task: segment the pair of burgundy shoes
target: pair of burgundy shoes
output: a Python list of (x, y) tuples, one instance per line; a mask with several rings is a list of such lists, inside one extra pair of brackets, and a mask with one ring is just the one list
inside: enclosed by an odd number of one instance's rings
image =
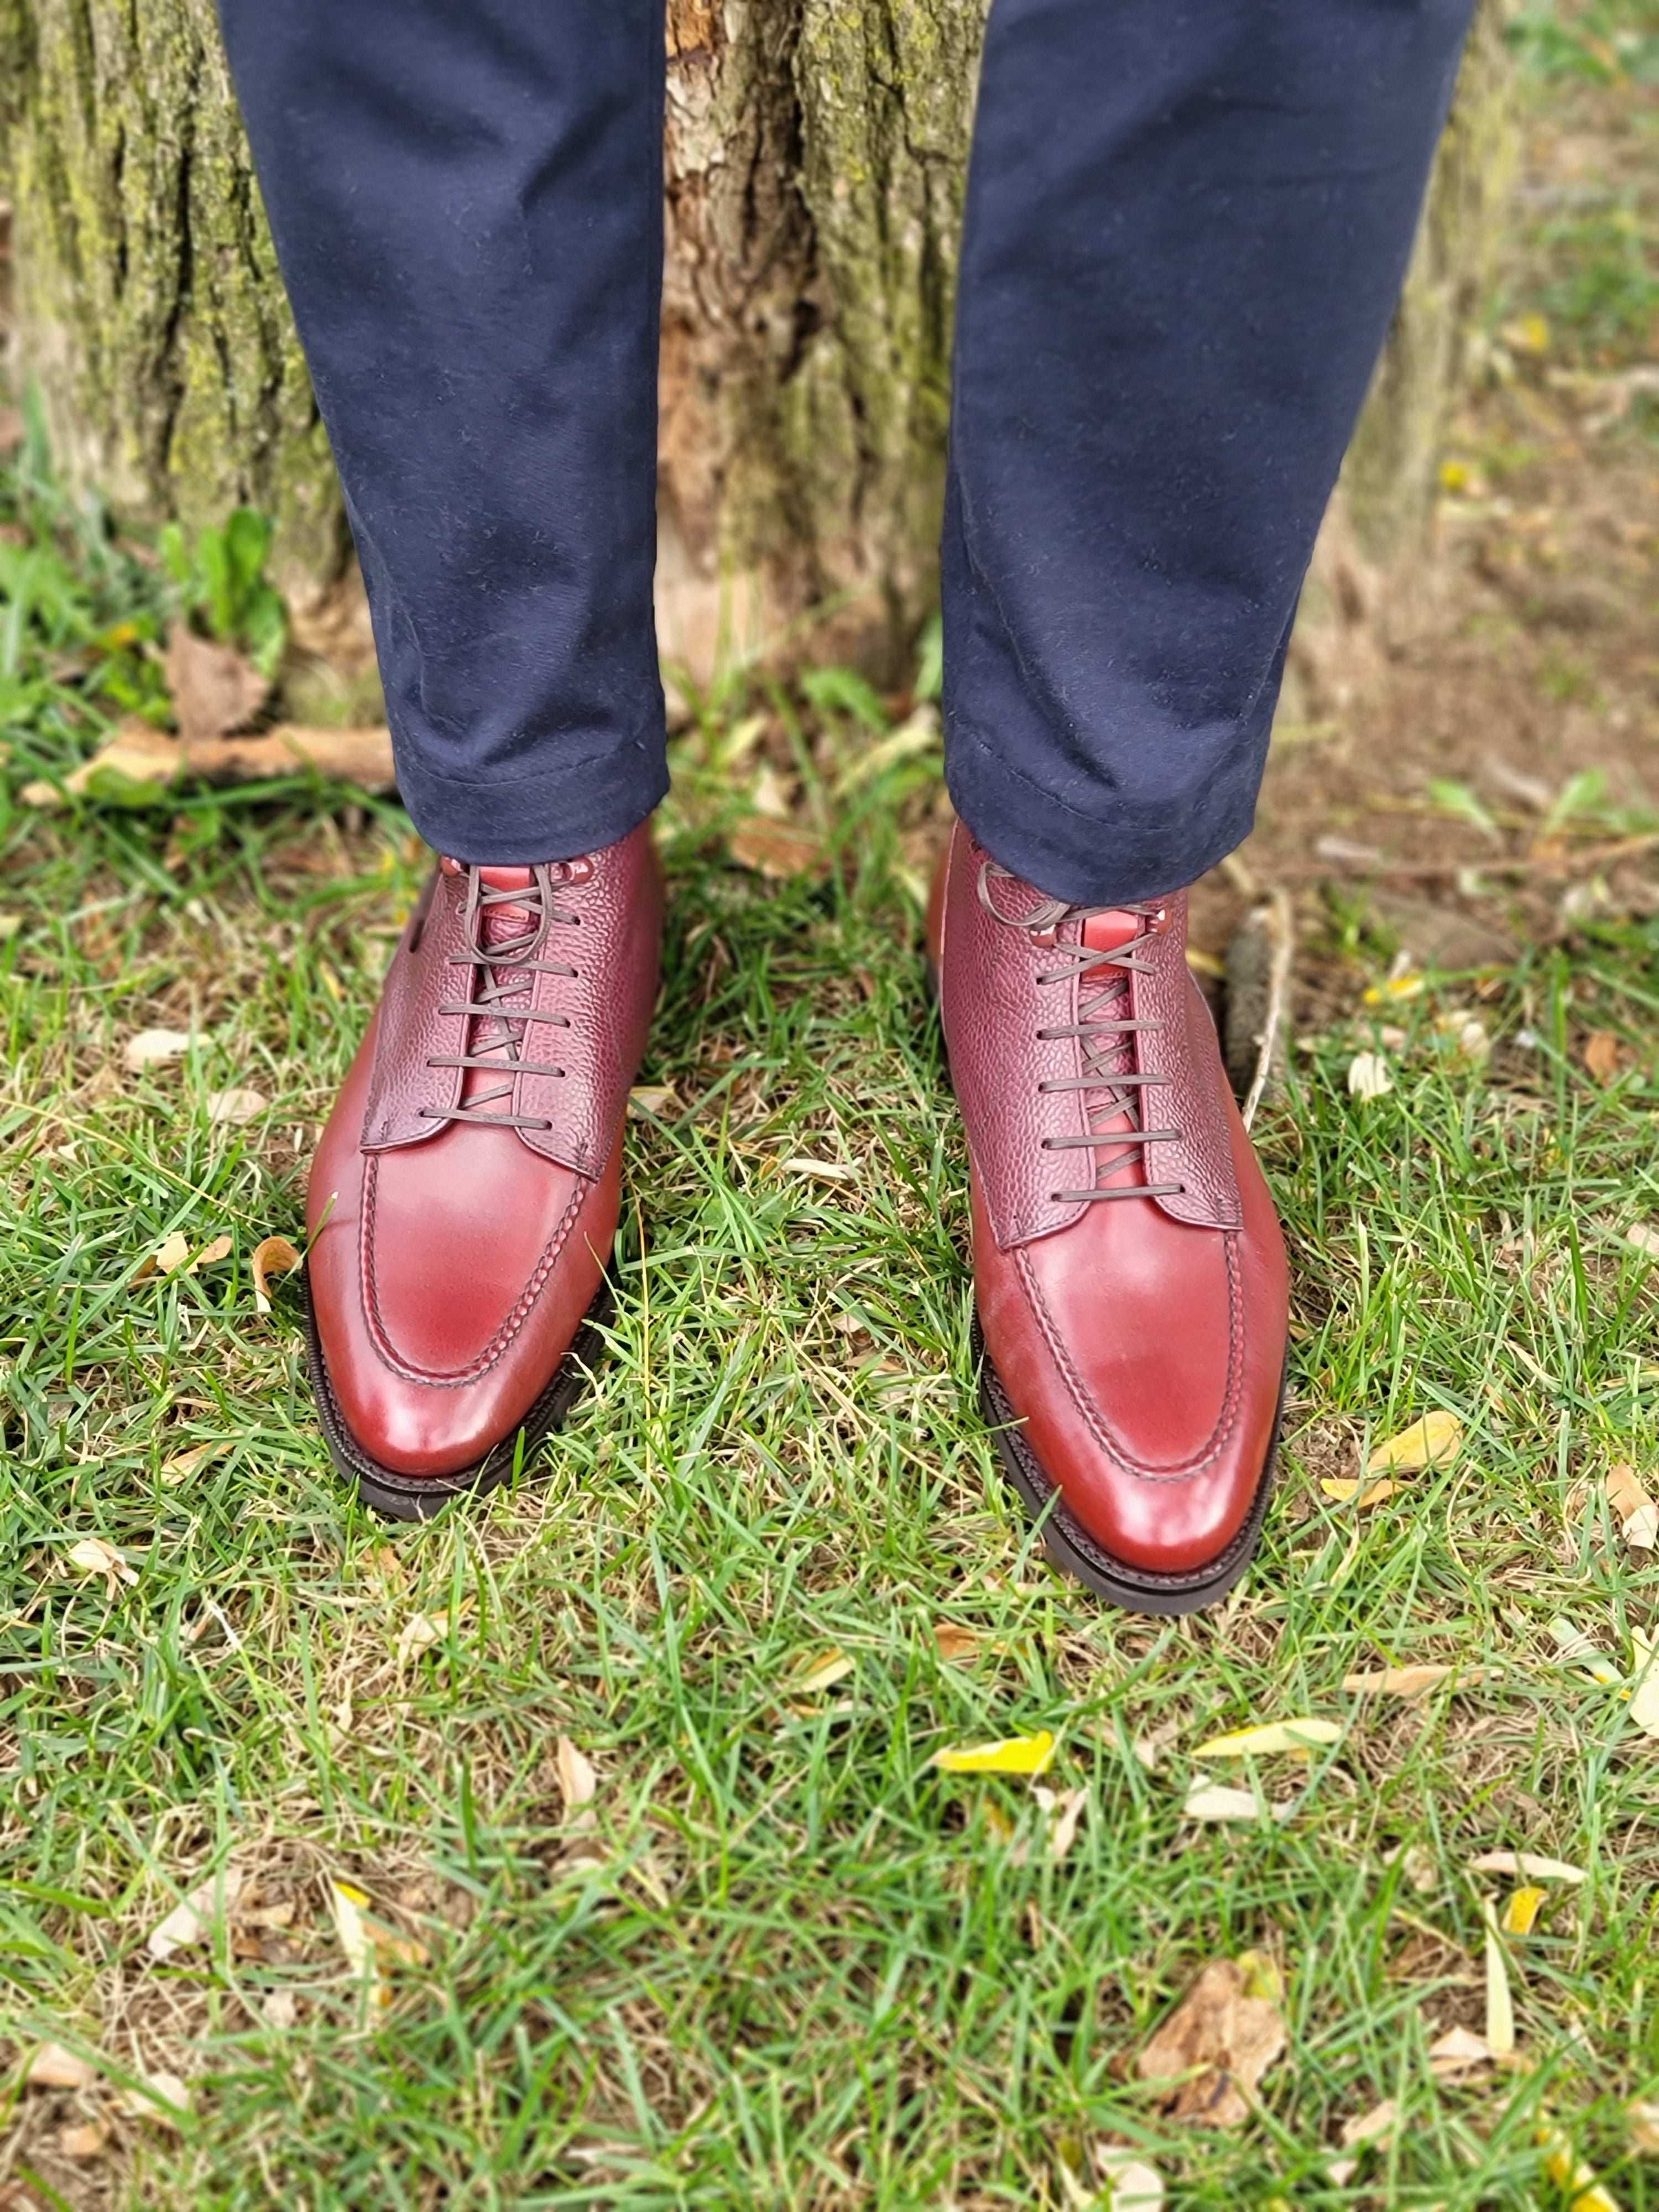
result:
[[(1193, 1611), (1226, 1592), (1254, 1553), (1267, 1494), (1286, 1350), (1287, 1271), (1276, 1214), (1224, 1075), (1212, 1023), (1185, 964), (1185, 894), (1120, 909), (1053, 901), (1001, 868), (957, 826), (935, 884), (927, 932), (951, 1068), (969, 1136), (981, 1402), (1006, 1467), (1059, 1562), (1102, 1595), (1141, 1613)], [(619, 1205), (623, 1121), (657, 992), (663, 890), (647, 828), (580, 860), (520, 868), (441, 863), (398, 948), (380, 1009), (323, 1136), (310, 1179), (307, 1287), (312, 1376), (331, 1452), (374, 1507), (407, 1518), (508, 1475), (564, 1414), (598, 1346)]]

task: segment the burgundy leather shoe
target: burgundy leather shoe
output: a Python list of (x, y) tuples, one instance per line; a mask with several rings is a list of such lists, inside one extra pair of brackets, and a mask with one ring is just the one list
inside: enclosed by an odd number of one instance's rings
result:
[(1245, 1569), (1259, 1540), (1278, 1429), (1287, 1340), (1288, 1276), (1273, 1206), (1225, 1079), (1212, 1018), (1185, 963), (1186, 894), (1121, 908), (1071, 905), (1046, 896), (995, 863), (958, 823), (936, 880), (929, 928), (951, 1066), (968, 1133), (982, 1407), (1008, 1474), (1042, 1525), (1050, 1554), (1089, 1586), (1127, 1608), (1152, 1614), (1194, 1611), (1223, 1595)]
[(657, 993), (662, 910), (661, 877), (645, 825), (617, 844), (574, 861), (514, 867), (440, 863), (398, 946), (379, 1009), (325, 1131), (309, 1177), (307, 1287), (312, 1381), (331, 1454), (373, 1506), (400, 1518), (422, 1516), (459, 1492), (496, 1482), (564, 1417), (600, 1340), (592, 1324), (608, 1311), (606, 1274), (618, 1215), (623, 1122)]

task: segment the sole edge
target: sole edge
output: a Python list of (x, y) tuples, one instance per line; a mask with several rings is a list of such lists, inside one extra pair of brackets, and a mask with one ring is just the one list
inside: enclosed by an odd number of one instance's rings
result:
[(615, 1294), (607, 1267), (596, 1294), (544, 1389), (513, 1431), (471, 1467), (445, 1476), (411, 1477), (384, 1466), (361, 1445), (345, 1420), (331, 1387), (307, 1274), (301, 1276), (309, 1377), (323, 1437), (337, 1471), (356, 1487), (363, 1503), (384, 1517), (407, 1522), (429, 1519), (459, 1498), (481, 1495), (512, 1477), (516, 1462), (526, 1468), (532, 1453), (560, 1427), (589, 1382), (591, 1368), (605, 1352), (599, 1329), (615, 1313)]
[(1036, 1522), (1050, 1559), (1062, 1571), (1125, 1611), (1156, 1617), (1173, 1617), (1203, 1610), (1227, 1595), (1255, 1557), (1273, 1485), (1286, 1382), (1282, 1376), (1273, 1430), (1257, 1489), (1244, 1523), (1217, 1560), (1188, 1575), (1159, 1576), (1113, 1559), (1069, 1510), (1057, 1486), (1037, 1460), (986, 1346), (982, 1326), (975, 1310), (971, 1330), (972, 1349), (980, 1368), (979, 1403), (982, 1417), (993, 1434), (1002, 1470)]

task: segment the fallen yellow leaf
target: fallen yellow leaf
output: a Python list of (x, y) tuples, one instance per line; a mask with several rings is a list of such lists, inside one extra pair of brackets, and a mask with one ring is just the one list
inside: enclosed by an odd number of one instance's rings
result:
[(1345, 2122), (1340, 2133), (1343, 2148), (1352, 2150), (1370, 2143), (1385, 2143), (1391, 2136), (1398, 2118), (1398, 2106), (1396, 2100), (1389, 2099), (1382, 2101), (1364, 2115)]
[(397, 1652), (397, 1662), (400, 1670), (415, 1658), (449, 1636), (452, 1630), (452, 1616), (418, 1613), (410, 1616), (399, 1632)]
[(971, 1747), (955, 1747), (937, 1752), (928, 1763), (944, 1771), (953, 1773), (999, 1773), (1037, 1776), (1045, 1771), (1052, 1760), (1057, 1742), (1052, 1733), (1044, 1730), (1033, 1736), (1011, 1739)]
[(1564, 1662), (1584, 1668), (1598, 1683), (1609, 1686), (1621, 1686), (1623, 1675), (1583, 1632), (1563, 1618), (1550, 1622), (1550, 1632)]
[(1543, 2162), (1547, 2177), (1570, 2198), (1570, 2212), (1620, 2212), (1617, 2202), (1599, 2182), (1593, 2169), (1577, 2158), (1562, 2131), (1546, 2123), (1537, 2130), (1536, 2139), (1544, 2153)]
[(1485, 2039), (1493, 2057), (1501, 2062), (1512, 2057), (1516, 2047), (1512, 1998), (1504, 1951), (1490, 1899), (1482, 1899), (1482, 1912), (1486, 1928), (1485, 1951), (1486, 1996)]
[(160, 1480), (169, 1487), (182, 1482), (213, 1457), (228, 1448), (227, 1439), (210, 1439), (171, 1455), (162, 1462), (160, 1471)]
[(933, 1633), (939, 1659), (947, 1663), (965, 1663), (976, 1657), (982, 1645), (983, 1639), (979, 1631), (955, 1623), (942, 1621), (934, 1624)]
[(1197, 1759), (1284, 1753), (1335, 1743), (1344, 1732), (1340, 1723), (1316, 1717), (1302, 1717), (1251, 1727), (1211, 1739), (1197, 1747), (1191, 1756)]
[(1462, 1437), (1462, 1423), (1455, 1413), (1437, 1408), (1373, 1447), (1367, 1462), (1368, 1474), (1381, 1471), (1413, 1472), (1449, 1462), (1455, 1455)]
[(1421, 973), (1409, 973), (1387, 981), (1379, 985), (1368, 988), (1363, 995), (1363, 1003), (1372, 1007), (1406, 1002), (1420, 996), (1425, 987), (1425, 978)]
[(1361, 1486), (1358, 1480), (1352, 1478), (1323, 1478), (1319, 1485), (1324, 1494), (1339, 1502), (1357, 1499), (1358, 1506), (1362, 1510), (1384, 1502), (1394, 1495), (1396, 1486), (1391, 1480), (1382, 1478), (1372, 1480), (1360, 1495)]
[(272, 1277), (290, 1272), (302, 1266), (301, 1255), (287, 1238), (273, 1235), (262, 1240), (255, 1248), (249, 1260), (258, 1313), (264, 1315), (272, 1311), (269, 1282)]
[(855, 1672), (856, 1662), (833, 1648), (809, 1662), (791, 1678), (789, 1686), (793, 1693), (809, 1695), (820, 1693)]
[(401, 1964), (419, 1966), (428, 1963), (429, 1955), (422, 1944), (371, 1917), (371, 1899), (356, 1885), (330, 1877), (329, 1899), (342, 1949), (353, 1972), (368, 1981), (374, 1982), (382, 1954)]
[(1501, 1923), (1503, 1933), (1521, 1936), (1530, 1936), (1535, 1924), (1539, 1911), (1547, 1895), (1546, 1890), (1534, 1886), (1523, 1886), (1512, 1893), (1507, 1902)]

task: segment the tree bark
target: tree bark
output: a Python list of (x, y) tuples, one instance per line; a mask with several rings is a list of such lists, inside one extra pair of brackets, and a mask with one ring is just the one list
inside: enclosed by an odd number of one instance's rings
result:
[(23, 362), (44, 398), (58, 465), (71, 484), (100, 491), (118, 512), (178, 515), (188, 526), (220, 520), (238, 503), (257, 504), (275, 520), (276, 570), (295, 589), (338, 576), (348, 553), (343, 511), (252, 179), (210, 0), (0, 0), (0, 172), (15, 198), (16, 302)]
[[(964, 171), (985, 0), (667, 0), (666, 261), (661, 380), (659, 620), (665, 654), (704, 680), (723, 655), (831, 653), (895, 673), (932, 596), (948, 404), (948, 352)], [(330, 583), (349, 558), (343, 512), (258, 202), (209, 0), (0, 0), (0, 178), (17, 199), (18, 316), (25, 361), (42, 388), (61, 467), (126, 513), (204, 522), (246, 501), (274, 516), (277, 579), (293, 593)], [(1460, 380), (1469, 315), (1483, 289), (1494, 189), (1487, 175), (1502, 110), (1498, 0), (1481, 0), (1482, 24), (1395, 334), (1349, 470), (1352, 498), (1380, 537), (1408, 535), (1428, 509), (1441, 428)]]
[(1402, 295), (1343, 474), (1345, 493), (1360, 549), (1385, 570), (1421, 552), (1427, 540), (1443, 448), (1452, 415), (1468, 391), (1471, 343), (1493, 287), (1504, 216), (1518, 155), (1512, 64), (1507, 44), (1508, 0), (1479, 0), (1450, 118), (1440, 149)]

